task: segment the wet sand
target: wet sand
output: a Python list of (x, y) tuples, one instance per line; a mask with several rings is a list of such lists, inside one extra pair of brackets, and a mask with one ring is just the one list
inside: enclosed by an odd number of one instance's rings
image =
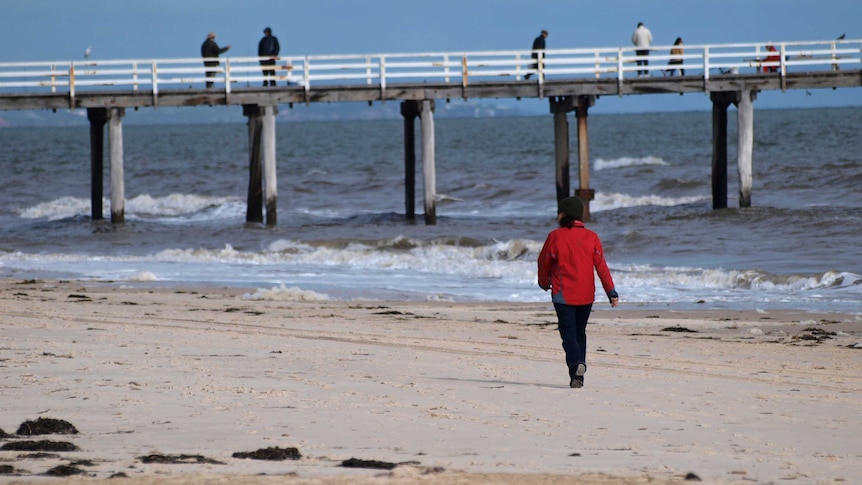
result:
[[(0, 447), (32, 440), (72, 443), (79, 451), (39, 452), (0, 449), (0, 483), (60, 483), (111, 479), (111, 483), (494, 483), (679, 483), (696, 477), (707, 483), (852, 483), (862, 475), (862, 419), (862, 319), (857, 315), (713, 310), (679, 312), (597, 304), (589, 328), (588, 370), (584, 389), (570, 389), (551, 304), (349, 301), (272, 301), (243, 298), (255, 289), (197, 288), (153, 288), (52, 281), (2, 281), (0, 289), (0, 427), (8, 436), (0, 438)], [(77, 434), (18, 435), (20, 424), (40, 418), (63, 420), (75, 426)], [(300, 456), (279, 460), (239, 458), (233, 454), (294, 447)], [(44, 475), (51, 470), (80, 473), (66, 479)]]

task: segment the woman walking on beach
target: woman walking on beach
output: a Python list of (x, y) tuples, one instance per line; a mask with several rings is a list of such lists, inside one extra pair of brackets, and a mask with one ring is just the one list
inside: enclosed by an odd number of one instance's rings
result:
[(586, 228), (583, 222), (584, 203), (574, 195), (559, 202), (557, 220), (560, 227), (549, 233), (538, 259), (538, 285), (544, 290), (552, 290), (552, 300), (558, 318), (559, 330), (570, 376), (570, 388), (583, 388), (586, 369), (586, 328), (595, 296), (595, 284), (594, 269), (598, 276), (613, 308), (619, 300), (610, 271), (605, 260), (601, 242), (596, 233)]

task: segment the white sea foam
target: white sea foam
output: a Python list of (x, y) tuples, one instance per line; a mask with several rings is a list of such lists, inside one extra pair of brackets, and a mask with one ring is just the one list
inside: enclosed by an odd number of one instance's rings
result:
[(593, 163), (593, 168), (598, 171), (608, 169), (613, 169), (625, 167), (651, 165), (665, 166), (669, 164), (659, 157), (651, 156), (647, 156), (645, 157), (623, 157), (611, 160), (607, 160), (600, 158), (595, 159)]
[[(213, 197), (194, 194), (172, 194), (162, 197), (153, 197), (147, 194), (142, 194), (125, 201), (124, 213), (128, 218), (163, 218), (167, 220), (181, 216), (194, 216), (201, 218), (201, 212), (212, 211), (213, 213), (202, 218), (209, 219), (217, 219), (224, 218), (224, 209), (233, 208), (230, 212), (244, 211), (244, 203), (237, 197)], [(49, 220), (58, 220), (72, 217), (90, 215), (90, 199), (71, 197), (62, 197), (54, 200), (18, 210), (20, 217), (27, 219), (45, 218)], [(103, 205), (106, 212), (110, 212), (110, 198), (103, 198)]]
[(129, 281), (137, 281), (142, 282), (153, 281), (157, 281), (158, 279), (155, 274), (149, 271), (142, 271), (132, 275), (129, 279)]
[[(229, 245), (216, 249), (193, 248), (164, 250), (150, 256), (92, 256), (72, 254), (52, 254), (0, 253), (0, 274), (15, 275), (53, 271), (76, 278), (109, 281), (205, 283), (264, 288), (271, 284), (272, 290), (259, 290), (247, 298), (277, 299), (346, 298), (359, 297), (452, 300), (545, 301), (548, 297), (535, 284), (536, 258), (542, 243), (531, 240), (511, 240), (476, 246), (396, 238), (372, 244), (351, 243), (341, 247), (318, 246), (290, 240), (278, 240), (262, 251), (239, 251)], [(617, 264), (610, 261), (612, 272), (623, 301), (630, 303), (665, 303), (756, 304), (758, 309), (794, 301), (810, 309), (816, 307), (854, 311), (862, 293), (862, 276), (848, 272), (829, 271), (821, 274), (775, 275), (763, 271)], [(597, 280), (597, 301), (606, 301)]]
[(590, 208), (591, 212), (596, 212), (624, 208), (647, 206), (660, 206), (667, 207), (683, 205), (695, 203), (710, 199), (708, 195), (699, 196), (677, 197), (664, 197), (656, 195), (634, 196), (617, 193), (605, 193), (601, 192), (596, 194), (595, 200), (591, 203)]
[[(238, 197), (214, 197), (195, 194), (175, 194), (155, 198), (147, 194), (141, 194), (125, 202), (124, 216), (129, 219), (150, 219), (169, 224), (209, 221), (243, 220), (246, 208), (245, 202)], [(635, 196), (620, 193), (598, 192), (590, 208), (592, 213), (622, 208), (645, 206), (677, 206), (709, 200), (709, 196), (665, 197), (654, 195)], [(90, 199), (71, 197), (62, 197), (54, 200), (18, 210), (19, 217), (26, 219), (38, 219), (59, 220), (74, 217), (90, 216)], [(540, 202), (532, 201), (508, 201), (495, 206), (495, 213), (503, 217), (546, 217), (553, 209), (553, 201)], [(330, 208), (292, 208), (296, 213), (326, 218), (344, 217), (344, 211)], [(486, 210), (484, 201), (480, 207), (468, 202), (459, 207), (453, 207), (446, 212), (448, 216), (478, 215)], [(440, 195), (439, 200), (463, 202), (460, 198)], [(103, 201), (104, 212), (110, 213), (110, 200), (106, 197)]]
[(304, 290), (296, 287), (287, 287), (282, 285), (269, 289), (258, 289), (255, 293), (245, 294), (241, 297), (243, 300), (260, 301), (258, 300), (275, 301), (321, 301), (330, 299), (327, 295), (308, 290)]

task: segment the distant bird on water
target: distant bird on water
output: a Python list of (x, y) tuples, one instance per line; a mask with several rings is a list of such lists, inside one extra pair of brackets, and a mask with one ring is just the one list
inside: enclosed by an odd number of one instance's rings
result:
[(92, 46), (88, 46), (84, 52), (83, 56), (84, 56), (85, 59), (88, 59), (90, 56), (92, 52)]
[(837, 36), (837, 40), (841, 40), (845, 39), (845, 33), (842, 33), (838, 38)]

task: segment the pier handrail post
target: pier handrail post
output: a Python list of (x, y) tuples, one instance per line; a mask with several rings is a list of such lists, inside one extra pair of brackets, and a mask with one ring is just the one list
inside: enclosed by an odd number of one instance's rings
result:
[(69, 97), (70, 109), (75, 109), (75, 68), (74, 63), (70, 63), (69, 72)]
[(385, 57), (381, 56), (379, 60), (379, 69), (380, 91), (380, 99), (383, 100), (385, 99), (386, 91), (386, 70)]
[(784, 43), (780, 43), (780, 50), (779, 69), (781, 88), (782, 92), (785, 92), (787, 87), (786, 72), (787, 74), (786, 57), (786, 47)]
[(704, 66), (703, 73), (704, 78), (703, 80), (704, 90), (708, 90), (709, 74), (710, 70), (710, 66), (709, 47), (705, 47), (703, 53), (703, 62)]
[(617, 72), (618, 70), (617, 82), (618, 96), (621, 97), (623, 96), (624, 65), (623, 58), (623, 49), (619, 47), (617, 57)]
[(158, 72), (157, 63), (154, 61), (151, 67), (152, 79), (152, 87), (153, 105), (154, 107), (158, 105), (158, 93), (159, 89), (158, 82)]
[(224, 74), (225, 90), (226, 95), (229, 95), (231, 91), (230, 68), (230, 59), (226, 59), (225, 62)]

